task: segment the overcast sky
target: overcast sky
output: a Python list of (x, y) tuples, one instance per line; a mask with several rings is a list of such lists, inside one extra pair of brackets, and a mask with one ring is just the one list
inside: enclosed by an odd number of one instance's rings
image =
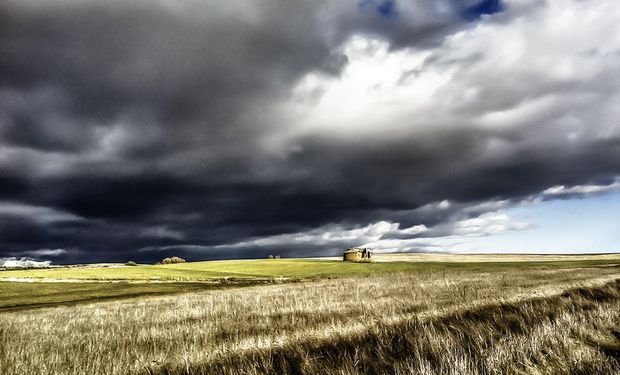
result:
[(61, 263), (132, 260), (150, 262), (172, 254), (192, 259), (333, 255), (350, 245), (366, 245), (382, 251), (453, 251), (592, 252), (620, 251), (620, 105), (620, 6), (616, 0), (340, 0), (226, 0), (4, 0), (0, 2), (0, 258), (23, 258)]

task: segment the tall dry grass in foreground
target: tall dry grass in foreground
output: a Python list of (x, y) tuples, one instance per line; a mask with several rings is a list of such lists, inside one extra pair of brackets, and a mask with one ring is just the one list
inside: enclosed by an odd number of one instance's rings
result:
[(330, 280), (293, 284), (271, 285), (229, 290), (16, 312), (0, 313), (0, 374), (257, 374), (268, 373), (305, 374), (468, 374), (620, 374), (620, 285), (618, 268), (603, 267), (565, 270), (529, 270), (404, 274), (367, 278)]

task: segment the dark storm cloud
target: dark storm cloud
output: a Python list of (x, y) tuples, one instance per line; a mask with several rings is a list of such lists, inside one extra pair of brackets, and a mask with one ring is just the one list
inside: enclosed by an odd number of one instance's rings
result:
[[(557, 138), (557, 113), (571, 112), (578, 100), (555, 106), (537, 118), (514, 116), (522, 126), (478, 127), (479, 117), (494, 111), (509, 110), (536, 98), (563, 93), (616, 94), (617, 82), (604, 77), (617, 61), (605, 54), (605, 67), (587, 82), (540, 79), (538, 86), (485, 68), (488, 51), (468, 48), (467, 54), (456, 54), (445, 38), (475, 26), (474, 21), (505, 9), (498, 1), (388, 1), (364, 2), (268, 1), (186, 2), (160, 1), (3, 1), (0, 15), (0, 256), (51, 259), (60, 262), (137, 259), (151, 261), (173, 253), (190, 259), (259, 256), (275, 251), (284, 255), (330, 254), (356, 240), (352, 236), (323, 243), (294, 243), (286, 234), (326, 230), (336, 233), (382, 221), (400, 223), (402, 229), (424, 224), (429, 232), (390, 230), (385, 239), (450, 234), (458, 220), (485, 214), (484, 202), (499, 200), (518, 201), (557, 185), (571, 186), (608, 180), (620, 172), (619, 137), (602, 135), (571, 140)], [(298, 131), (301, 120), (290, 113), (292, 91), (309, 72), (337, 81), (352, 62), (344, 47), (354, 35), (387, 41), (390, 50), (431, 51), (415, 73), (401, 80), (404, 85), (432, 70), (458, 70), (440, 97), (438, 110), (422, 118), (408, 114), (409, 101), (380, 122), (359, 125), (375, 129), (401, 124), (399, 132), (369, 133), (353, 128), (348, 136), (333, 135), (332, 130)], [(607, 107), (575, 115), (584, 121), (600, 123)], [(479, 95), (469, 103), (458, 99), (467, 88), (477, 86)], [(498, 14), (498, 27), (510, 23), (511, 15)], [(252, 240), (276, 237), (265, 246)], [(527, 4), (517, 4), (515, 12), (526, 12)], [(318, 102), (326, 89), (310, 95)], [(480, 72), (485, 71), (492, 83), (484, 83)], [(363, 236), (375, 238), (373, 226)], [(450, 206), (435, 206), (440, 201), (451, 201)], [(517, 76), (532, 79), (530, 70)], [(452, 114), (441, 119), (437, 112)]]

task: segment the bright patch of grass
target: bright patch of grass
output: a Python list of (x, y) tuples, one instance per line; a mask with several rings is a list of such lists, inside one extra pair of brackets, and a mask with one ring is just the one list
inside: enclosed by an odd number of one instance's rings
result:
[(453, 270), (461, 270), (482, 271), (492, 269), (506, 269), (569, 268), (611, 265), (619, 263), (618, 259), (593, 259), (573, 261), (505, 262), (392, 262), (354, 263), (330, 260), (290, 259), (266, 260), (241, 260), (194, 262), (164, 265), (143, 265), (136, 267), (81, 267), (0, 271), (0, 278), (39, 278), (93, 280), (157, 280), (180, 281), (246, 280), (261, 279), (298, 279), (329, 278), (376, 275), (388, 273), (413, 272), (439, 272)]

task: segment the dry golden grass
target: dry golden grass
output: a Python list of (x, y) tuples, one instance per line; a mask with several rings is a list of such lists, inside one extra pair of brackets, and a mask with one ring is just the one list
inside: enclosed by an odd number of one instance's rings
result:
[(265, 373), (346, 374), (384, 373), (401, 374), (570, 374), (618, 374), (620, 368), (620, 268), (611, 266), (574, 269), (490, 269), (486, 272), (461, 270), (453, 271), (397, 274), (251, 287), (54, 308), (0, 313), (0, 373), (5, 375), (36, 374), (257, 374)]

